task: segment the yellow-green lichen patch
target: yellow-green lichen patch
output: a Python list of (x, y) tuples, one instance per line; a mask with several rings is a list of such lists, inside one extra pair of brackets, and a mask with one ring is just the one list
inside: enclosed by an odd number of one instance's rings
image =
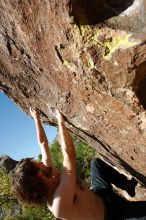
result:
[[(118, 32), (111, 30), (109, 33), (109, 29), (107, 33), (102, 31), (94, 34), (91, 38), (91, 40), (92, 40), (101, 46), (105, 48), (105, 53), (103, 57), (105, 59), (109, 59), (114, 52), (118, 49), (126, 49), (130, 47), (134, 46), (138, 44), (138, 42), (130, 40), (131, 34), (127, 34), (122, 32)], [(99, 39), (101, 38), (102, 40)]]
[[(138, 45), (140, 42), (137, 40), (132, 39), (132, 35), (130, 34), (128, 34), (124, 31), (119, 30), (115, 30), (111, 28), (105, 27), (100, 28), (98, 27), (87, 25), (75, 25), (76, 30), (78, 31), (77, 36), (79, 36), (79, 33), (81, 38), (80, 37), (79, 41), (81, 40), (82, 41), (80, 50), (81, 58), (84, 51), (88, 48), (94, 47), (94, 45), (98, 45), (97, 49), (102, 48), (104, 49), (101, 50), (101, 57), (103, 57), (103, 59), (109, 60), (112, 56), (116, 50), (121, 49), (127, 49), (134, 46)], [(95, 67), (94, 62), (93, 63), (89, 56), (88, 59), (86, 63), (86, 65), (89, 69), (93, 69)], [(84, 64), (85, 66), (85, 62), (83, 62)]]
[(137, 42), (131, 41), (130, 40), (131, 35), (126, 35), (124, 36), (120, 35), (116, 35), (118, 36), (114, 36), (113, 38), (110, 38), (104, 41), (103, 44), (105, 48), (105, 53), (104, 57), (105, 59), (109, 59), (112, 54), (118, 49), (126, 49), (130, 47), (134, 46), (138, 43)]
[(94, 62), (91, 57), (90, 57), (88, 61), (88, 66), (89, 70), (91, 70), (95, 68), (96, 68), (94, 64)]
[(77, 72), (77, 66), (74, 62), (70, 62), (66, 60), (63, 60), (63, 65), (71, 71), (73, 72)]
[(82, 40), (86, 42), (88, 40), (89, 36), (93, 31), (91, 27), (88, 25), (74, 25), (76, 24), (73, 25), (75, 30), (79, 30), (78, 31), (82, 38)]
[(71, 67), (69, 62), (67, 60), (63, 60), (63, 65), (67, 67), (68, 68), (70, 68)]
[(92, 34), (90, 38), (90, 41), (98, 43), (102, 43), (98, 40), (98, 37), (100, 37), (101, 33), (99, 29), (95, 29)]
[(88, 25), (80, 25), (79, 27), (82, 38), (83, 37), (88, 33), (90, 29)]

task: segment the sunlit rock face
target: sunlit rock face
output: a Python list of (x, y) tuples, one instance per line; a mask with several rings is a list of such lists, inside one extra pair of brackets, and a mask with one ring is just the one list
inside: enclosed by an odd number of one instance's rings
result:
[(66, 123), (69, 130), (84, 139), (99, 152), (102, 157), (134, 176), (142, 184), (146, 185), (146, 118), (145, 114), (146, 104), (146, 36), (145, 32), (146, 22), (145, 0), (114, 1), (115, 0), (93, 1), (59, 1), (55, 0), (49, 1), (42, 0), (22, 1), (1, 0), (0, 7), (0, 89), (28, 114), (30, 106), (38, 109), (44, 122), (50, 124), (56, 125), (56, 120), (53, 115), (50, 107), (58, 108), (62, 112), (66, 118)]

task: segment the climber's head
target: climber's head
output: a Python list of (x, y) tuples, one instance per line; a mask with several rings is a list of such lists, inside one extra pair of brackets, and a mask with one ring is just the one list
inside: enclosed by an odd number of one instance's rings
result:
[(34, 160), (31, 158), (28, 158), (21, 160), (17, 165), (14, 171), (14, 174), (12, 180), (12, 192), (16, 197), (19, 201), (24, 202), (30, 204), (40, 204), (46, 201), (49, 192), (49, 188), (47, 184), (46, 183), (45, 179), (49, 179), (51, 177), (52, 169), (51, 167), (46, 167), (43, 163), (39, 162), (38, 163)]

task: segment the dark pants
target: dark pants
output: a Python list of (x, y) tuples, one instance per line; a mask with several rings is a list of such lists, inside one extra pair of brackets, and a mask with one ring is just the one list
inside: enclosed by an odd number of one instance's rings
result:
[(146, 202), (131, 202), (121, 197), (112, 190), (112, 183), (116, 186), (124, 190), (126, 186), (128, 181), (127, 177), (121, 174), (115, 170), (115, 169), (108, 165), (106, 163), (99, 159), (95, 159), (91, 161), (91, 187), (92, 191), (99, 195), (103, 199), (105, 206), (105, 220), (146, 220)]

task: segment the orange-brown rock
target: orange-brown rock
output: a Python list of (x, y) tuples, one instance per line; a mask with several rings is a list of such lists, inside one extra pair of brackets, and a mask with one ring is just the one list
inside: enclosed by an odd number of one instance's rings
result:
[(97, 1), (85, 1), (33, 0), (24, 1), (18, 0), (1, 0), (0, 5), (0, 89), (6, 94), (19, 106), (27, 113), (30, 106), (38, 108), (45, 123), (56, 125), (56, 121), (51, 111), (50, 107), (58, 108), (65, 116), (69, 130), (84, 139), (97, 150), (104, 159), (123, 169), (136, 178), (141, 184), (146, 185), (146, 116), (145, 114), (146, 104), (146, 5), (145, 0), (121, 0), (117, 5), (117, 1), (111, 0)]

